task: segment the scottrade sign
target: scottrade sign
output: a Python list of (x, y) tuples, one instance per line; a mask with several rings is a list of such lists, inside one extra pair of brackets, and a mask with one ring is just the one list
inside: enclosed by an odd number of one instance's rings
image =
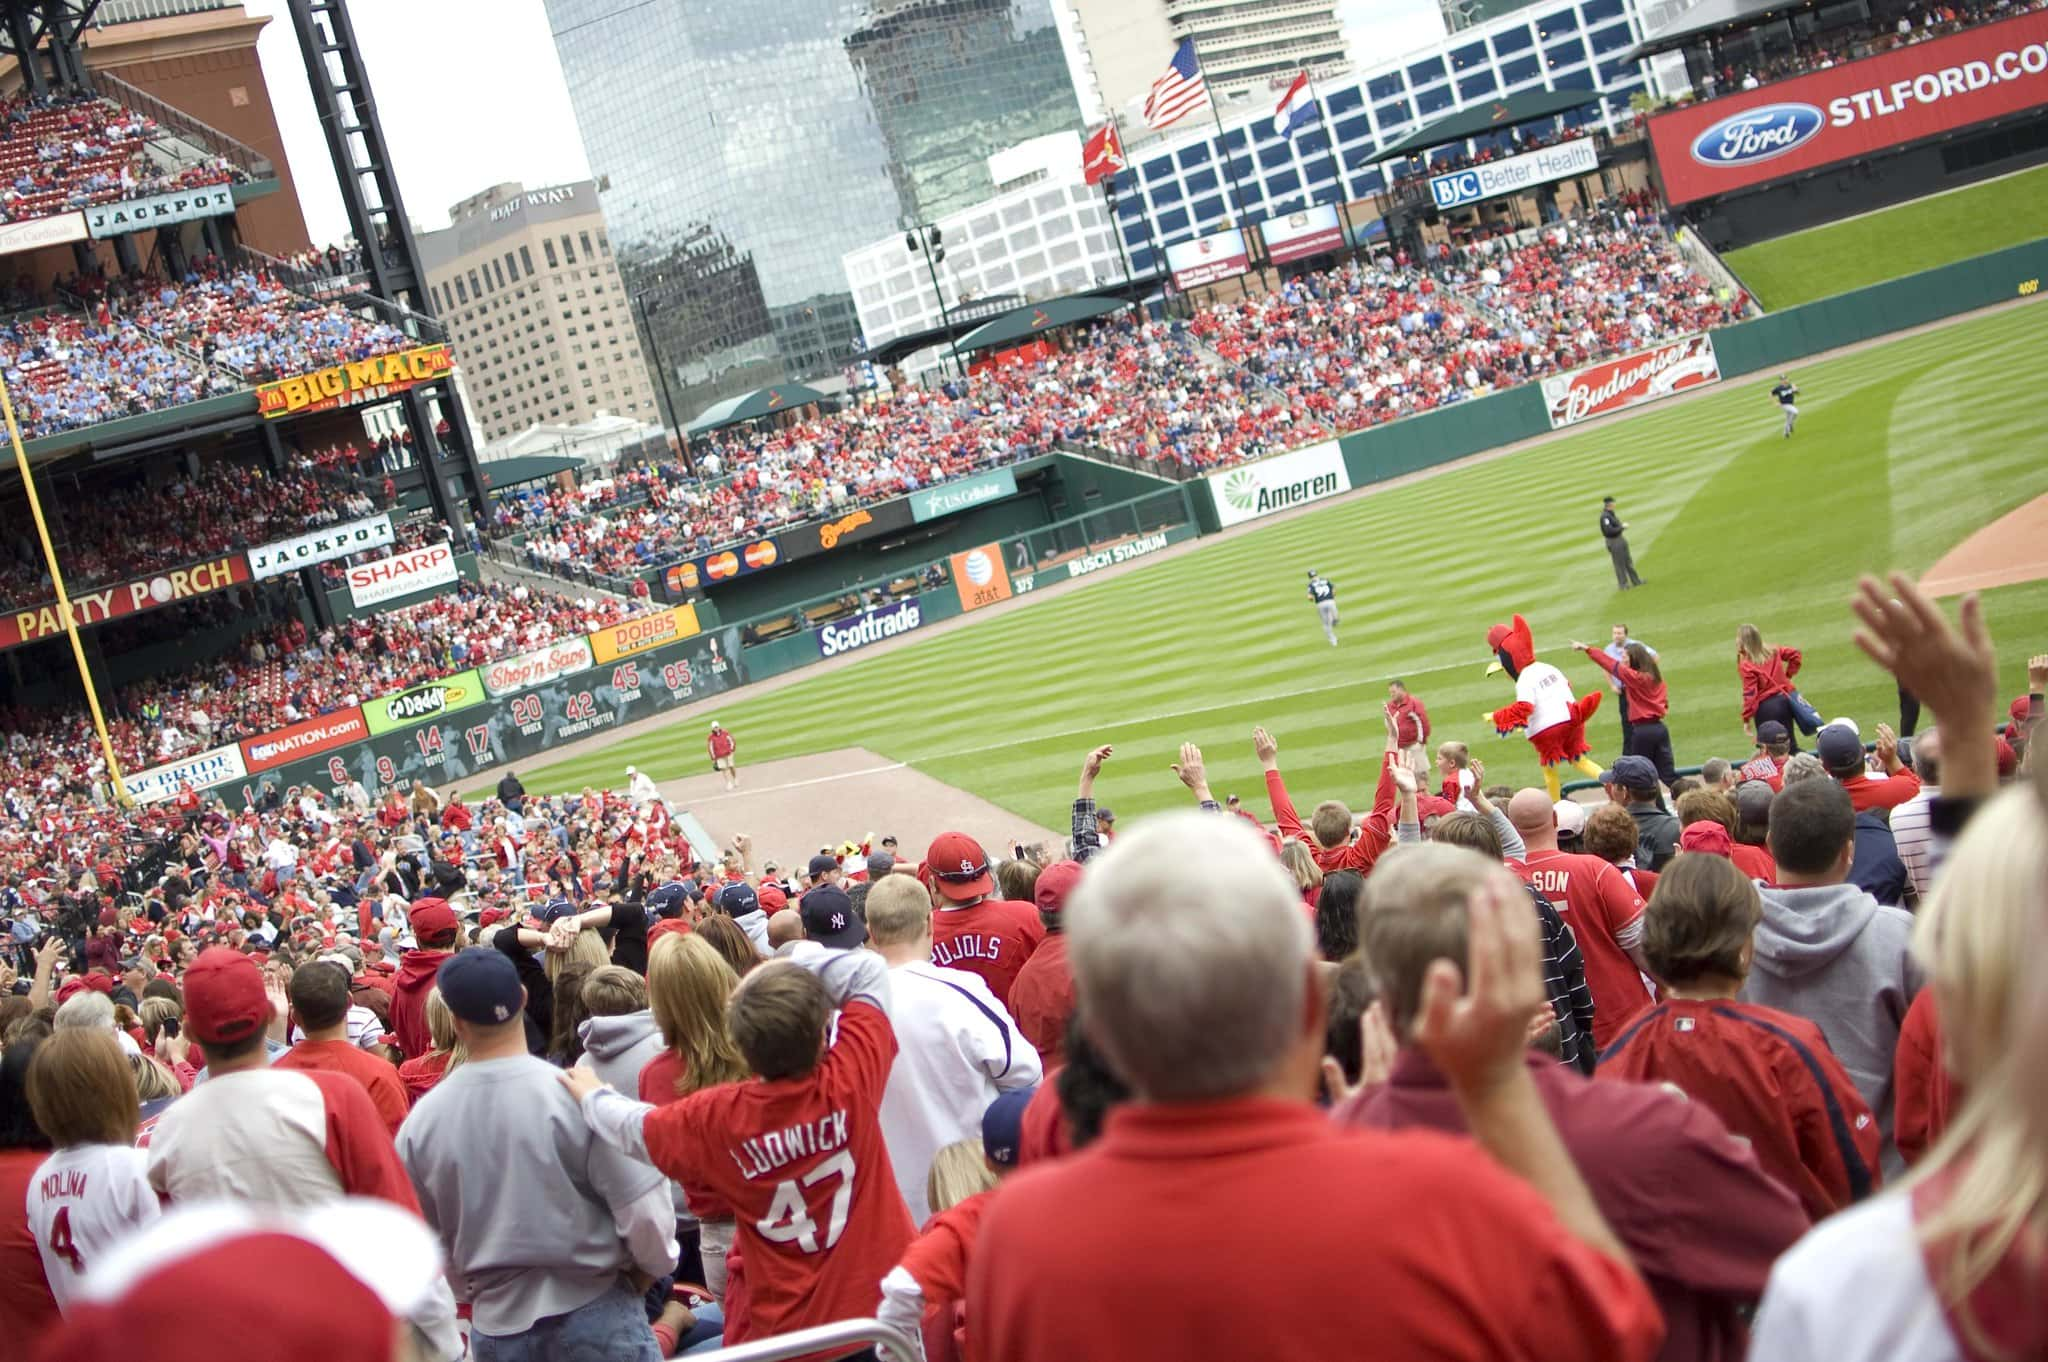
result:
[(1581, 137), (1547, 148), (1508, 157), (1431, 177), (1430, 187), (1437, 209), (1453, 209), (1538, 185), (1594, 172), (1598, 170), (1598, 154), (1591, 137)]
[(815, 631), (814, 636), (821, 657), (827, 658), (857, 650), (919, 628), (924, 621), (919, 601), (913, 598), (854, 616), (843, 622), (824, 625)]
[(2048, 104), (2048, 12), (2035, 12), (1655, 115), (1647, 123), (1669, 203), (1676, 205), (1752, 186)]

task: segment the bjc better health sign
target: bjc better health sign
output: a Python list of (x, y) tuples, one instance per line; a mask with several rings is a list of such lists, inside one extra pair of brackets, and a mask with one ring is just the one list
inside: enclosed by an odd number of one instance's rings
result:
[(1535, 186), (1579, 175), (1598, 172), (1598, 154), (1591, 137), (1574, 139), (1554, 146), (1431, 177), (1430, 186), (1437, 209), (1452, 209)]
[(1649, 123), (1652, 144), (1671, 204), (1681, 204), (1858, 157), (2048, 103), (2048, 12), (2036, 12), (1655, 116)]

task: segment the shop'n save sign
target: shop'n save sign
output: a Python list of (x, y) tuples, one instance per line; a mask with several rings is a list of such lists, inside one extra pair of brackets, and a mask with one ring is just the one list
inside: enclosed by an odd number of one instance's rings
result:
[(481, 669), (482, 682), (488, 695), (500, 698), (594, 666), (591, 648), (587, 637), (579, 636), (571, 639), (561, 640), (547, 647), (500, 660)]
[(395, 554), (348, 568), (345, 573), (352, 602), (358, 608), (364, 608), (433, 588), (454, 583), (459, 576), (452, 549), (445, 543)]
[[(69, 593), (72, 619), (81, 629), (187, 600), (251, 581), (247, 557), (238, 553), (114, 586)], [(54, 601), (0, 615), (0, 650), (56, 636), (64, 631), (63, 618)]]

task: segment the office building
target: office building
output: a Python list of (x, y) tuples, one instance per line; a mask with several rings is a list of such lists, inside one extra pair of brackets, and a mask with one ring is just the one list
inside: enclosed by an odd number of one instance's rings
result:
[(783, 379), (836, 374), (859, 344), (858, 325), (840, 262), (847, 251), (978, 202), (995, 191), (986, 166), (991, 152), (1031, 137), (1079, 128), (1080, 112), (1049, 0), (790, 0), (768, 13), (744, 6), (618, 5), (612, 0), (546, 0), (551, 28), (621, 269), (630, 287), (646, 291), (662, 358), (673, 374), (676, 404), (687, 417), (716, 400)]
[(1182, 39), (1193, 38), (1206, 83), (1225, 112), (1275, 100), (1301, 69), (1317, 76), (1334, 76), (1348, 65), (1344, 35), (1334, 0), (1060, 0), (1072, 11), (1084, 50), (1085, 71), (1099, 89), (1103, 105), (1125, 119), (1130, 141), (1141, 141), (1142, 124), (1134, 121), (1150, 88)]
[(1525, 8), (1538, 0), (1438, 0), (1447, 32), (1456, 33)]
[(528, 190), (516, 183), (495, 185), (450, 207), (451, 226), (416, 238), (437, 315), (448, 326), (475, 417), (488, 441), (502, 440), (538, 424), (573, 425), (594, 419), (601, 411), (651, 424), (657, 417), (655, 386), (591, 180)]

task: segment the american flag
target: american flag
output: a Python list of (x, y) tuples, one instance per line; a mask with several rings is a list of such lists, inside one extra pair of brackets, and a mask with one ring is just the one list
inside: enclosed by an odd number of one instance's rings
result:
[(1193, 39), (1185, 39), (1179, 44), (1167, 69), (1153, 84), (1144, 107), (1144, 117), (1148, 126), (1155, 129), (1165, 128), (1201, 107), (1207, 100), (1205, 84), (1198, 64)]

